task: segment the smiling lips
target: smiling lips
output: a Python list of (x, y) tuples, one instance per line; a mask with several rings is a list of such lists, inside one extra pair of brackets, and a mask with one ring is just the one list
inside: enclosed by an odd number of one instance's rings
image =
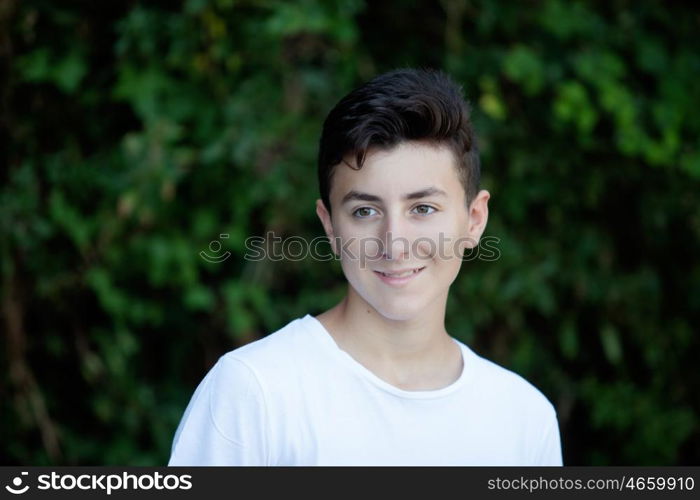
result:
[(390, 272), (374, 271), (375, 274), (385, 283), (393, 285), (400, 285), (408, 282), (420, 273), (425, 267), (424, 265), (423, 267), (400, 270)]

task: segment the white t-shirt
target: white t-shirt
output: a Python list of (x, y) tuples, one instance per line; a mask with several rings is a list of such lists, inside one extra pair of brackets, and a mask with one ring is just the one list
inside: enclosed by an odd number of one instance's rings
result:
[(200, 383), (187, 407), (175, 434), (169, 465), (562, 465), (558, 424), (554, 408), (538, 390), (523, 378), (481, 357), (455, 338), (462, 351), (464, 367), (459, 379), (444, 388), (427, 391), (405, 391), (385, 382), (338, 347), (333, 338), (316, 318), (307, 314), (264, 338), (224, 354)]

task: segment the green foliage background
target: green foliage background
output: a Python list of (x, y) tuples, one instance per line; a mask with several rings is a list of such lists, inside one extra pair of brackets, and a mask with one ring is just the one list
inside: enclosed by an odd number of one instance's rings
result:
[[(466, 262), (448, 304), (448, 330), (478, 352), (524, 375), (547, 394), (559, 413), (566, 464), (575, 465), (624, 464), (637, 465), (699, 464), (700, 454), (699, 287), (700, 193), (700, 13), (682, 2), (446, 0), (441, 2), (333, 0), (201, 0), (145, 2), (68, 2), (4, 0), (0, 2), (0, 167), (0, 249), (2, 288), (2, 363), (0, 393), (2, 464), (165, 464), (176, 425), (197, 383), (222, 353), (273, 331), (294, 318), (331, 307), (344, 293), (343, 277), (337, 262), (244, 261), (244, 238), (269, 233), (311, 239), (323, 233), (312, 208), (316, 197), (315, 158), (322, 119), (339, 97), (375, 74), (399, 66), (431, 66), (445, 69), (461, 82), (472, 104), (483, 150), (483, 185), (492, 195), (487, 236), (499, 237), (500, 260)], [(232, 256), (220, 264), (207, 263), (198, 253), (218, 239)]]

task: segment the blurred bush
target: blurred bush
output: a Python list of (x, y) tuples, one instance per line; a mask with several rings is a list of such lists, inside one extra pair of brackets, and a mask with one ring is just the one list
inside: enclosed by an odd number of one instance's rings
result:
[(0, 84), (2, 185), (0, 192), (3, 364), (0, 383), (0, 425), (4, 464), (165, 464), (175, 428), (196, 384), (222, 353), (275, 330), (293, 318), (329, 308), (344, 294), (342, 273), (336, 262), (244, 260), (248, 236), (300, 236), (308, 241), (323, 233), (314, 213), (316, 148), (322, 121), (332, 105), (355, 86), (382, 71), (401, 66), (443, 67), (462, 83), (473, 106), (483, 154), (483, 186), (492, 193), (490, 221), (485, 236), (498, 237), (499, 260), (466, 262), (448, 304), (447, 329), (480, 353), (520, 373), (542, 389), (559, 410), (566, 464), (672, 465), (697, 463), (700, 458), (698, 345), (700, 213), (700, 117), (698, 13), (692, 6), (647, 1), (594, 3), (545, 0), (519, 4), (497, 0), (418, 2), (188, 0), (184, 2), (57, 2), (7, 0), (0, 3)]

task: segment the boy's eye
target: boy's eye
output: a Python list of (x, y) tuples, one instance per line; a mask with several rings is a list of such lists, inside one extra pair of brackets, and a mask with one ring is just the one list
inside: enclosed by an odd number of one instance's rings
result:
[(369, 207), (360, 207), (353, 212), (353, 216), (361, 218), (366, 217), (373, 215), (373, 212), (376, 212), (373, 208)]
[(417, 213), (421, 215), (427, 215), (433, 213), (436, 209), (433, 207), (429, 205), (419, 205), (415, 207), (414, 208), (415, 213)]

